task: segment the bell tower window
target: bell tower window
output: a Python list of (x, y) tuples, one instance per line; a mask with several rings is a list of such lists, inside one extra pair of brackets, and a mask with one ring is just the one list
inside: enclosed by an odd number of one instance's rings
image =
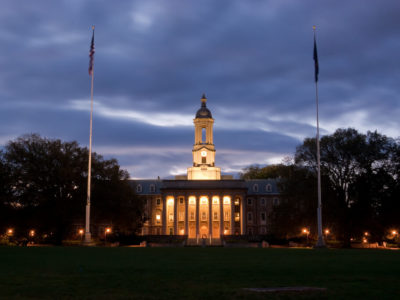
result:
[(203, 144), (206, 143), (206, 128), (202, 128), (202, 142)]

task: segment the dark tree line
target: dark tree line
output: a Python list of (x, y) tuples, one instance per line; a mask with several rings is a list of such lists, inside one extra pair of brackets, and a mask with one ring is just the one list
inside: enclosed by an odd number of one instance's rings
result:
[[(345, 246), (349, 246), (351, 238), (362, 236), (364, 232), (368, 232), (370, 241), (381, 241), (388, 233), (390, 229), (400, 229), (400, 142), (376, 132), (370, 132), (363, 134), (354, 129), (337, 129), (334, 134), (322, 137), (320, 142), (322, 187), (323, 217), (323, 225), (334, 233), (335, 237), (343, 242)], [(244, 169), (243, 178), (277, 178), (284, 200), (280, 206), (276, 208), (271, 217), (273, 234), (288, 237), (298, 235), (301, 227), (311, 227), (312, 232), (316, 233), (317, 188), (316, 169), (317, 158), (315, 138), (306, 138), (303, 143), (297, 147), (293, 163), (268, 166), (263, 168), (254, 166)]]
[[(56, 244), (74, 234), (75, 224), (84, 224), (87, 186), (88, 149), (80, 147), (77, 142), (65, 142), (44, 138), (35, 134), (23, 136), (15, 140), (9, 142), (0, 154), (0, 226), (2, 230), (8, 227), (15, 227), (15, 234), (25, 235), (32, 227), (38, 232), (50, 234)], [(107, 160), (93, 152), (92, 157), (92, 196), (91, 223), (96, 224), (106, 224), (125, 234), (134, 233), (141, 225), (141, 220), (143, 201), (136, 196), (128, 182), (129, 175), (126, 171), (122, 170), (115, 159)]]

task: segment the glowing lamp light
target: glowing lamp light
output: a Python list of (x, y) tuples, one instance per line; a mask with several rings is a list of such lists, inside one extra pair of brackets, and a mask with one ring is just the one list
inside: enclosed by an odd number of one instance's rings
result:
[(35, 230), (30, 230), (29, 232), (29, 236), (33, 237), (34, 235), (35, 237)]
[(363, 243), (367, 243), (367, 239), (365, 238), (363, 238)]
[(397, 231), (393, 230), (392, 233), (393, 235), (397, 235), (399, 233)]
[(161, 218), (161, 217), (158, 213), (156, 216), (156, 220), (160, 220)]
[(367, 236), (370, 234), (367, 232), (365, 232), (364, 235)]
[(83, 229), (79, 229), (78, 233), (81, 235), (85, 232), (84, 231)]
[(7, 230), (7, 234), (10, 235), (14, 234), (13, 233), (13, 228), (12, 230), (11, 228)]
[(184, 229), (181, 229), (180, 232), (181, 235), (184, 235)]
[(109, 227), (105, 229), (106, 234), (107, 233), (110, 233), (111, 231), (111, 227), (110, 229)]
[(330, 233), (329, 229), (326, 229), (325, 232), (325, 234), (329, 234)]
[(226, 228), (224, 231), (224, 234), (227, 234), (228, 232), (228, 230)]
[(310, 232), (305, 228), (301, 231), (305, 234), (308, 234)]

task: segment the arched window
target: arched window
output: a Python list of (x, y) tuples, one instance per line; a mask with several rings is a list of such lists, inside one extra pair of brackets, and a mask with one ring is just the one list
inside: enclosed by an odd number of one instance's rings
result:
[(150, 184), (150, 192), (155, 192), (155, 185), (154, 184)]
[(136, 191), (137, 193), (141, 193), (142, 191), (142, 185), (140, 184), (139, 183), (136, 187)]
[(266, 187), (266, 192), (271, 192), (272, 191), (272, 187), (271, 184), (267, 184)]
[(278, 203), (280, 203), (278, 198), (274, 198), (273, 201), (273, 205), (276, 206), (280, 204)]
[(206, 128), (202, 128), (202, 143), (206, 143)]
[(254, 184), (253, 187), (253, 192), (258, 192), (258, 184)]

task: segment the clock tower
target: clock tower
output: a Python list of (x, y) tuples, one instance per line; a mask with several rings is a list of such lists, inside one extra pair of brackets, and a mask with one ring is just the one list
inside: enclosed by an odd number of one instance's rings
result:
[(193, 156), (193, 167), (188, 168), (188, 180), (217, 180), (221, 179), (220, 168), (215, 167), (215, 147), (213, 143), (213, 126), (214, 120), (210, 111), (206, 105), (207, 99), (203, 93), (201, 101), (201, 107), (197, 112), (194, 120), (195, 132), (195, 141), (192, 152)]

